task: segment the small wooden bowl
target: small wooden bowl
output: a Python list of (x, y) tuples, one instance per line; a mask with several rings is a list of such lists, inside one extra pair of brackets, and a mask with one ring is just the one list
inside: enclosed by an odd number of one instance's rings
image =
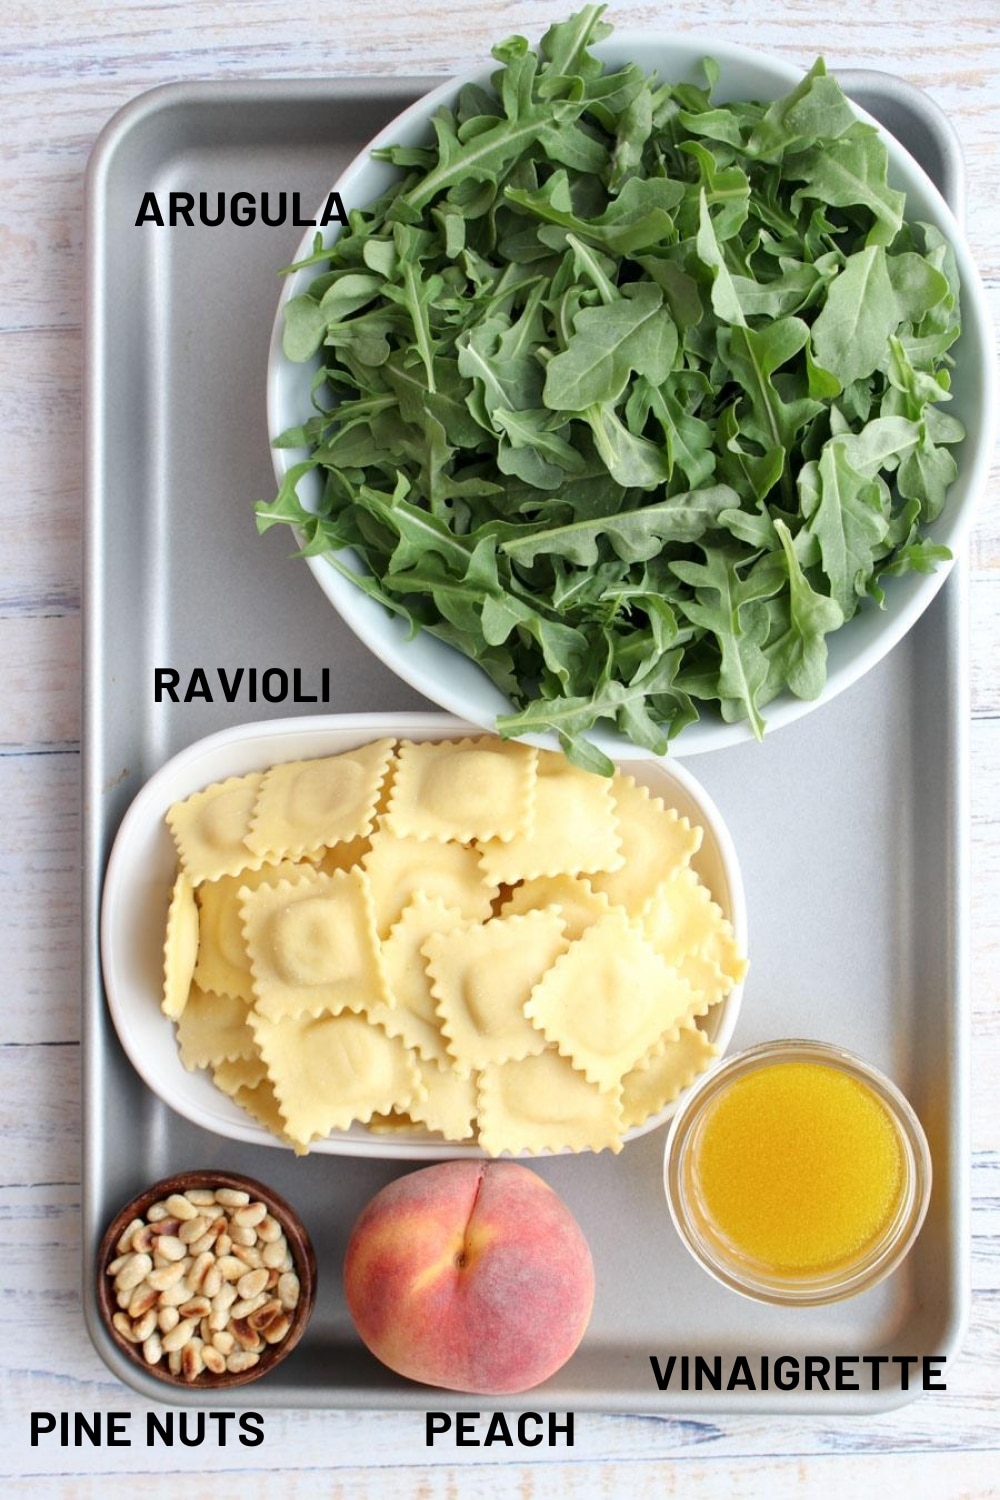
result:
[[(280, 1195), (253, 1178), (229, 1172), (199, 1169), (172, 1175), (153, 1184), (129, 1201), (114, 1217), (103, 1236), (97, 1258), (97, 1297), (100, 1313), (115, 1345), (134, 1365), (162, 1382), (191, 1391), (232, 1388), (256, 1381), (280, 1364), (295, 1348), (307, 1328), (315, 1303), (317, 1280), (316, 1258), (308, 1233), (298, 1215)], [(270, 1215), (281, 1225), (300, 1284), (299, 1297), (288, 1332), (277, 1344), (265, 1344), (257, 1364), (249, 1369), (215, 1374), (206, 1369), (191, 1380), (170, 1371), (165, 1356), (156, 1364), (147, 1364), (141, 1344), (130, 1341), (112, 1322), (119, 1309), (113, 1279), (106, 1269), (118, 1255), (117, 1244), (131, 1220), (145, 1217), (151, 1205), (193, 1188), (229, 1188), (249, 1193), (251, 1201), (264, 1202)]]

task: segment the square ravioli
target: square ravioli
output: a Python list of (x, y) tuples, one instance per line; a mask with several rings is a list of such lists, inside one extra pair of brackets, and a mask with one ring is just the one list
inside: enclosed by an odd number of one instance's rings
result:
[(253, 1038), (254, 1050), (252, 1055), (221, 1062), (212, 1066), (213, 1080), (219, 1089), (231, 1097), (235, 1097), (241, 1089), (253, 1089), (266, 1080), (267, 1069)]
[(613, 1088), (663, 1034), (691, 1015), (699, 1000), (687, 982), (665, 964), (634, 921), (620, 909), (615, 909), (584, 932), (538, 983), (525, 1007), (528, 1018), (544, 1032), (546, 1038), (595, 1084), (604, 1089)]
[(384, 971), (391, 1003), (371, 1009), (371, 1017), (417, 1052), (421, 1059), (448, 1063), (448, 1054), (422, 946), (433, 934), (446, 934), (467, 925), (462, 912), (438, 899), (418, 894), (406, 907), (382, 944)]
[(434, 934), (422, 945), (450, 1058), (461, 1077), (494, 1062), (520, 1059), (545, 1047), (545, 1039), (526, 1017), (526, 1004), (535, 985), (567, 947), (562, 921), (556, 912), (537, 912), (526, 915), (496, 918), (482, 925), (470, 925), (445, 934)]
[(248, 1024), (249, 1005), (245, 1000), (202, 990), (196, 983), (192, 988), (187, 1004), (177, 1022), (177, 1040), (181, 1058), (186, 1068), (194, 1070), (252, 1058), (256, 1049), (254, 1038)]
[(282, 857), (297, 858), (308, 852), (368, 835), (373, 826), (380, 791), (393, 754), (394, 742), (387, 738), (339, 754), (277, 765), (263, 775), (245, 841), (252, 853), (271, 862)]
[(544, 751), (538, 757), (533, 828), (508, 840), (491, 839), (478, 845), (482, 869), (490, 882), (514, 885), (519, 881), (563, 874), (577, 875), (618, 869), (623, 862), (610, 780), (571, 765), (560, 753)]
[(348, 1129), (353, 1122), (365, 1123), (372, 1115), (407, 1109), (421, 1088), (418, 1070), (406, 1046), (365, 1017), (345, 1011), (337, 1015), (289, 1015), (273, 1021), (257, 1014), (251, 1022), (261, 1055), (265, 1062), (287, 1135), (299, 1147), (306, 1148), (312, 1139), (336, 1129)]
[(256, 889), (262, 884), (276, 884), (282, 880), (293, 881), (305, 872), (290, 860), (276, 865), (268, 865), (201, 883), (196, 892), (199, 910), (199, 935), (197, 963), (194, 972), (194, 980), (202, 989), (251, 1001), (253, 997), (252, 977), (243, 929), (240, 901), (240, 889)]
[(263, 773), (253, 772), (244, 776), (228, 778), (192, 795), (167, 809), (166, 820), (174, 840), (182, 870), (194, 885), (226, 875), (236, 874), (247, 868), (258, 868), (264, 861), (263, 857), (254, 854), (245, 843)]
[(641, 925), (648, 939), (667, 964), (678, 967), (687, 956), (711, 953), (716, 962), (729, 962), (736, 972), (740, 964), (740, 957), (729, 940), (733, 931), (720, 907), (714, 902), (709, 891), (690, 866), (682, 866), (656, 888), (640, 915)]
[(535, 773), (538, 753), (533, 747), (489, 736), (450, 741), (404, 741), (400, 743), (384, 826), (398, 836), (464, 843), (495, 838), (504, 841), (531, 831), (533, 820)]
[(411, 900), (419, 893), (436, 898), (461, 911), (468, 920), (486, 921), (492, 913), (492, 903), (499, 890), (484, 880), (475, 850), (460, 844), (397, 837), (380, 823), (371, 840), (371, 846), (361, 861), (370, 881), (378, 936), (384, 940)]
[(409, 1115), (413, 1123), (442, 1135), (450, 1141), (460, 1142), (474, 1139), (477, 1128), (478, 1094), (478, 1074), (471, 1074), (466, 1078), (461, 1077), (449, 1066), (417, 1057), (416, 1062), (421, 1088), (409, 1106)]
[(616, 1086), (608, 1090), (598, 1088), (553, 1047), (521, 1060), (492, 1065), (481, 1071), (479, 1085), (479, 1142), (491, 1156), (511, 1151), (533, 1153), (608, 1149), (617, 1154), (622, 1148), (621, 1090)]
[(587, 878), (593, 890), (604, 894), (615, 904), (621, 905), (636, 913), (644, 907), (662, 881), (689, 862), (701, 845), (702, 831), (649, 793), (646, 787), (619, 773), (611, 781), (623, 862), (615, 871), (596, 871)]
[(271, 1080), (266, 1074), (258, 1082), (237, 1087), (231, 1093), (232, 1100), (271, 1134), (292, 1148), (298, 1156), (306, 1154), (308, 1147), (290, 1137), (285, 1126)]
[(344, 1009), (364, 1013), (377, 1004), (390, 1004), (367, 879), (362, 870), (336, 871), (331, 876), (312, 870), (296, 881), (242, 888), (240, 897), (246, 943), (250, 958), (256, 1013), (273, 1021), (302, 1014), (338, 1013)]
[(164, 975), (161, 1007), (166, 1015), (175, 1020), (181, 1015), (187, 1004), (197, 963), (199, 943), (199, 914), (194, 888), (186, 875), (179, 873), (175, 880), (168, 909), (164, 949)]
[(622, 1080), (622, 1125), (627, 1129), (640, 1125), (664, 1109), (707, 1068), (718, 1053), (717, 1049), (693, 1020), (684, 1022), (673, 1037), (661, 1039)]
[(512, 889), (500, 907), (500, 915), (519, 915), (535, 910), (556, 909), (563, 920), (566, 938), (574, 941), (590, 925), (608, 912), (610, 905), (607, 897), (594, 891), (588, 881), (580, 877), (568, 875), (540, 877), (525, 881)]

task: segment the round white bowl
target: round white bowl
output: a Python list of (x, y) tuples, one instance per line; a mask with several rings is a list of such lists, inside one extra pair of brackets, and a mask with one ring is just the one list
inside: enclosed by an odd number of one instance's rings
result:
[[(963, 329), (953, 351), (955, 366), (949, 412), (964, 423), (967, 435), (957, 453), (959, 470), (942, 514), (926, 533), (958, 558), (992, 459), (997, 403), (991, 321), (983, 287), (960, 224), (932, 181), (903, 145), (860, 108), (858, 115), (878, 127), (888, 146), (890, 185), (906, 192), (906, 218), (934, 223), (954, 248), (962, 289)], [(410, 638), (407, 624), (361, 590), (320, 555), (306, 559), (315, 578), (344, 621), (384, 664), (431, 701), (483, 728), (494, 730), (497, 715), (510, 712), (511, 704), (477, 664), (424, 630)], [(868, 602), (848, 624), (828, 637), (828, 679), (821, 696), (806, 702), (786, 692), (766, 706), (765, 717), (769, 734), (829, 701), (874, 667), (917, 621), (947, 579), (953, 560), (930, 574), (910, 574), (885, 580), (886, 608)], [(638, 58), (647, 71), (672, 82), (705, 82), (701, 64), (709, 54), (721, 67), (712, 95), (719, 101), (778, 98), (801, 80), (804, 72), (792, 64), (745, 48), (696, 36), (668, 38), (656, 32), (623, 30), (592, 50), (612, 67)], [(366, 206), (397, 178), (397, 169), (370, 156), (376, 147), (425, 144), (433, 137), (429, 122), (436, 108), (454, 101), (461, 87), (471, 82), (486, 84), (498, 65), (493, 63), (440, 85), (395, 117), (332, 185), (348, 209)], [(278, 306), (270, 348), (267, 382), (268, 427), (272, 440), (311, 413), (311, 385), (319, 360), (297, 365), (286, 358), (281, 347), (285, 303), (307, 290), (318, 269), (310, 266), (287, 277)], [(683, 729), (671, 746), (672, 754), (689, 755), (742, 742), (754, 737), (747, 722), (727, 723), (708, 705), (699, 721)], [(649, 754), (609, 727), (598, 725), (587, 736), (614, 760), (641, 758)], [(308, 456), (304, 450), (272, 448), (278, 483), (293, 464)], [(319, 476), (309, 473), (298, 487), (306, 508), (319, 502)], [(342, 550), (338, 560), (357, 573), (365, 567), (351, 548)], [(314, 229), (304, 236), (295, 259), (311, 253)], [(554, 736), (527, 736), (534, 742), (556, 748)], [(323, 231), (331, 244), (340, 228), (334, 224)]]
[[(171, 1023), (161, 1008), (166, 917), (177, 866), (176, 850), (164, 817), (171, 804), (217, 781), (284, 762), (339, 753), (381, 737), (404, 737), (416, 740), (460, 738), (477, 727), (440, 713), (372, 714), (296, 718), (236, 726), (196, 742), (164, 764), (136, 795), (120, 826), (111, 851), (103, 888), (100, 939), (105, 988), (113, 1022), (127, 1056), (150, 1089), (182, 1116), (219, 1135), (257, 1145), (282, 1147), (282, 1143), (215, 1086), (207, 1072), (189, 1072), (181, 1061)], [(628, 774), (704, 830), (703, 842), (691, 863), (732, 925), (741, 951), (747, 953), (747, 911), (740, 869), (733, 843), (718, 808), (690, 772), (678, 764), (649, 759), (629, 763)], [(359, 1156), (426, 1160), (485, 1155), (477, 1146), (450, 1142), (426, 1132), (380, 1134), (356, 1125), (311, 1143), (311, 1152)], [(726, 1051), (737, 1021), (744, 987), (738, 985), (699, 1022), (721, 1055)], [(666, 1123), (685, 1096), (683, 1092), (669, 1107), (624, 1135), (626, 1142)]]

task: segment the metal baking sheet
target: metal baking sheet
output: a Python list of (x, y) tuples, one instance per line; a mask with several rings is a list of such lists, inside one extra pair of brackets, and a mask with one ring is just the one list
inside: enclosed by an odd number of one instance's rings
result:
[[(593, 1320), (579, 1352), (552, 1380), (521, 1397), (461, 1399), (400, 1380), (369, 1356), (353, 1334), (339, 1286), (345, 1239), (365, 1200), (407, 1164), (288, 1153), (221, 1140), (190, 1125), (146, 1090), (119, 1047), (104, 1000), (97, 948), (99, 897), (107, 852), (128, 802), (167, 757), (202, 735), (230, 724), (296, 712), (286, 701), (154, 703), (155, 667), (299, 671), (306, 694), (329, 668), (330, 703), (303, 703), (301, 712), (417, 709), (427, 705), (369, 654), (336, 616), (278, 528), (258, 538), (252, 502), (272, 497), (263, 378), (280, 276), (303, 232), (299, 225), (135, 226), (145, 192), (195, 191), (297, 194), (305, 217), (363, 143), (432, 80), (428, 79), (181, 84), (146, 93), (113, 119), (94, 148), (88, 179), (88, 380), (85, 663), (83, 974), (84, 1118), (83, 1287), (89, 1331), (109, 1367), (144, 1395), (163, 1400), (164, 1387), (125, 1366), (98, 1324), (93, 1287), (93, 1255), (106, 1221), (127, 1197), (154, 1178), (188, 1167), (223, 1167), (261, 1176), (300, 1209), (316, 1242), (321, 1277), (317, 1311), (302, 1346), (273, 1376), (226, 1398), (252, 1407), (479, 1408), (657, 1413), (875, 1412), (911, 1399), (892, 1363), (875, 1391), (657, 1390), (649, 1356), (721, 1355), (726, 1371), (739, 1354), (759, 1373), (761, 1355), (954, 1356), (962, 1338), (968, 1295), (966, 867), (966, 642), (964, 566), (958, 567), (918, 626), (873, 672), (826, 707), (758, 744), (698, 756), (689, 762), (727, 817), (742, 861), (748, 896), (752, 968), (734, 1048), (785, 1035), (815, 1036), (856, 1050), (889, 1072), (908, 1094), (928, 1131), (936, 1177), (928, 1220), (907, 1263), (877, 1289), (833, 1307), (784, 1311), (744, 1300), (717, 1285), (689, 1260), (674, 1233), (662, 1195), (663, 1130), (630, 1144), (622, 1154), (538, 1160), (532, 1164), (573, 1207), (594, 1249), (598, 1288)], [(852, 96), (908, 144), (961, 213), (962, 169), (951, 130), (922, 94), (890, 77), (863, 71), (841, 75)], [(216, 1398), (171, 1390), (172, 1401)]]

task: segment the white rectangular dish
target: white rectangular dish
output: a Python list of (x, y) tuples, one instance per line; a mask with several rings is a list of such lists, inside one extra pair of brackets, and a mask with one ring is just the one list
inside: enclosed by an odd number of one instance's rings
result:
[[(101, 939), (104, 982), (116, 1031), (134, 1067), (154, 1093), (184, 1118), (223, 1137), (261, 1147), (284, 1145), (214, 1085), (207, 1070), (188, 1071), (172, 1038), (172, 1025), (161, 1009), (166, 915), (177, 866), (176, 849), (163, 816), (175, 802), (218, 782), (285, 762), (338, 754), (384, 737), (424, 740), (456, 739), (480, 732), (447, 714), (313, 716), (237, 727), (210, 736), (172, 758), (149, 779), (123, 819), (108, 864), (102, 901)], [(741, 952), (746, 949), (746, 911), (736, 856), (716, 810), (683, 764), (648, 761), (628, 762), (628, 775), (704, 832), (691, 863), (733, 926)], [(473, 1144), (453, 1143), (423, 1131), (380, 1134), (356, 1124), (313, 1141), (310, 1150), (322, 1153), (422, 1161), (483, 1153)], [(721, 1053), (726, 1049), (737, 1021), (742, 986), (738, 986), (704, 1017), (703, 1030)], [(663, 1125), (673, 1112), (673, 1105), (625, 1134), (626, 1142)]]

